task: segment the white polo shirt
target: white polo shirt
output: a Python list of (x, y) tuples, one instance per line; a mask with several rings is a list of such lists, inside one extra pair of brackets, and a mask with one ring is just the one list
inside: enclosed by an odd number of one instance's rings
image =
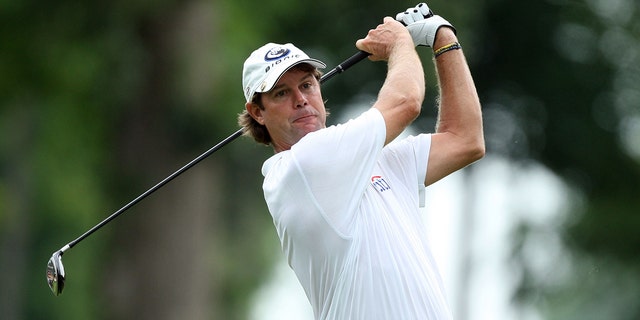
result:
[(428, 134), (413, 136), (390, 144), (383, 148), (386, 134), (384, 119), (378, 110), (372, 108), (354, 120), (308, 134), (289, 150), (278, 153), (265, 161), (262, 171), (265, 178), (263, 186), (266, 201), (280, 239), (283, 251), (305, 291), (310, 302), (316, 319), (408, 320), (452, 319), (442, 282), (428, 245), (425, 225), (418, 209), (424, 200), (424, 183), (431, 140)]

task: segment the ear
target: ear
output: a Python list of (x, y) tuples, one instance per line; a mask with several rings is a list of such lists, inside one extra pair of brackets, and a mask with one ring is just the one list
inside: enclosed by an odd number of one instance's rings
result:
[(245, 106), (246, 109), (249, 115), (260, 124), (264, 126), (264, 119), (262, 114), (263, 110), (258, 106), (258, 104), (251, 102), (247, 102)]

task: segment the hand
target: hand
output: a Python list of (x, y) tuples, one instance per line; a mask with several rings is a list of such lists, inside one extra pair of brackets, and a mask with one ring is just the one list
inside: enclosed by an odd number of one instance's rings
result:
[(378, 25), (375, 29), (370, 30), (365, 38), (356, 41), (356, 47), (361, 50), (370, 53), (369, 59), (373, 61), (386, 60), (395, 52), (400, 52), (399, 48), (402, 48), (414, 51), (414, 48), (411, 36), (406, 28), (399, 22), (390, 17), (385, 17), (382, 24)]
[(433, 47), (438, 29), (443, 26), (450, 27), (455, 33), (455, 28), (445, 19), (433, 13), (425, 3), (421, 3), (413, 8), (409, 8), (405, 11), (401, 12), (396, 15), (396, 20), (406, 25), (409, 32), (413, 40), (415, 46), (424, 46)]

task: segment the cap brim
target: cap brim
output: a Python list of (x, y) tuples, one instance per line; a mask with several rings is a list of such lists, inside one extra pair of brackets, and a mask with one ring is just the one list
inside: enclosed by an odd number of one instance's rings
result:
[(290, 65), (286, 66), (281, 70), (277, 72), (272, 72), (255, 91), (262, 93), (270, 91), (276, 84), (282, 76), (282, 75), (295, 66), (303, 63), (307, 63), (311, 65), (316, 68), (322, 69), (326, 68), (326, 64), (319, 60), (311, 58), (303, 59), (295, 62)]

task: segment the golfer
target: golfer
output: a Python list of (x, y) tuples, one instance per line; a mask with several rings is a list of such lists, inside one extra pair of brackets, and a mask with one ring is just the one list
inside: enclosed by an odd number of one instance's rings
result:
[[(320, 71), (326, 64), (312, 58), (291, 44), (266, 44), (252, 53), (244, 63), (243, 86), (246, 101), (245, 110), (239, 117), (240, 125), (258, 142), (271, 145), (275, 152), (262, 166), (264, 196), (275, 225), (283, 251), (310, 301), (316, 319), (406, 320), (452, 319), (441, 278), (431, 253), (425, 225), (418, 209), (424, 205), (424, 188), (483, 157), (484, 147), (480, 104), (470, 72), (453, 27), (440, 16), (419, 17), (407, 10), (394, 18), (386, 17), (380, 25), (354, 44), (357, 48), (369, 53), (372, 61), (387, 61), (387, 76), (372, 107), (357, 117), (343, 124), (325, 127), (327, 116), (319, 83)], [(424, 71), (414, 45), (433, 47), (439, 91), (439, 115), (435, 132), (395, 139), (419, 116), (425, 93)], [(427, 5), (421, 4), (419, 10), (424, 10)]]

